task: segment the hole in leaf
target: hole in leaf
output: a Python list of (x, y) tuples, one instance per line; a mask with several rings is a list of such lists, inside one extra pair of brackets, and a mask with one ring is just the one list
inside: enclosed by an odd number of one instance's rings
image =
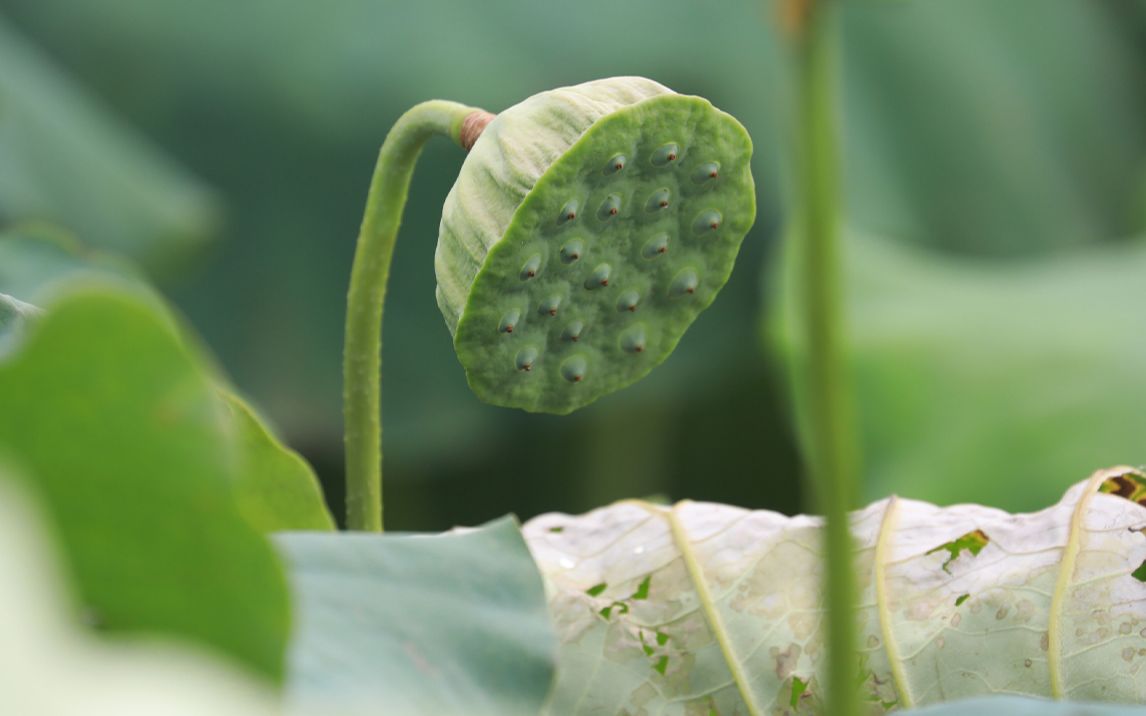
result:
[(1146, 507), (1146, 475), (1134, 472), (1128, 472), (1123, 474), (1108, 478), (1099, 486), (1099, 492), (1116, 495)]
[(806, 691), (808, 686), (807, 682), (798, 677), (793, 676), (792, 680), (791, 695), (789, 701), (790, 708), (798, 709), (799, 701)]
[(648, 599), (650, 583), (651, 583), (651, 575), (647, 575), (639, 585), (637, 589), (630, 597), (631, 600), (643, 600)]
[(669, 657), (666, 655), (662, 655), (657, 661), (654, 666), (654, 668), (659, 674), (664, 675), (666, 671), (668, 663)]
[(956, 560), (963, 551), (968, 551), (973, 556), (977, 556), (990, 541), (989, 536), (981, 530), (977, 529), (963, 535), (956, 539), (929, 550), (928, 555), (941, 551), (947, 551), (949, 556), (942, 565), (943, 570), (950, 573), (949, 565)]
[(971, 595), (966, 593), (959, 596), (955, 601), (955, 606), (959, 606), (968, 600)]
[(561, 533), (564, 531), (564, 527), (560, 526), (549, 527), (548, 532), (553, 533)]
[(607, 583), (602, 582), (589, 588), (584, 592), (591, 597), (596, 597), (602, 594), (607, 588)]
[(1131, 573), (1131, 576), (1141, 582), (1146, 583), (1146, 560), (1143, 560), (1142, 564), (1139, 565), (1138, 568)]

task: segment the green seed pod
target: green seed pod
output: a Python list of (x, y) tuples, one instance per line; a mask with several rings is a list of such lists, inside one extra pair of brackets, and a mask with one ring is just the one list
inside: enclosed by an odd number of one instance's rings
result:
[[(445, 203), (435, 261), (438, 301), (473, 391), (486, 402), (540, 412), (568, 413), (641, 378), (669, 355), (689, 325), (724, 285), (755, 214), (754, 185), (750, 170), (752, 143), (740, 123), (702, 98), (678, 94), (651, 80), (624, 76), (541, 93), (498, 114), (476, 140)], [(530, 367), (523, 371), (521, 355), (528, 346)]]

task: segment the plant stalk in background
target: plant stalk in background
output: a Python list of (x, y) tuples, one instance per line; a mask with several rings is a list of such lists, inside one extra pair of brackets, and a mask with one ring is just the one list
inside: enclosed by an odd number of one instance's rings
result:
[(796, 371), (804, 455), (818, 511), (826, 516), (825, 547), (827, 558), (825, 605), (828, 617), (828, 712), (836, 716), (854, 716), (859, 713), (856, 685), (855, 582), (853, 571), (853, 548), (847, 513), (854, 503), (858, 473), (850, 397), (843, 352), (839, 254), (839, 179), (836, 93), (834, 5), (830, 0), (806, 0), (786, 3), (793, 44), (796, 134), (793, 220), (797, 254), (796, 293), (801, 364)]
[(349, 291), (344, 356), (344, 409), (347, 494), (347, 525), (348, 529), (380, 532), (383, 528), (381, 424), (381, 331), (386, 290), (393, 251), (415, 164), (425, 143), (435, 135), (447, 136), (465, 148), (472, 145), (473, 137), (467, 135), (474, 130), (474, 121), (466, 122), (467, 117), (489, 117), (484, 111), (454, 102), (434, 100), (418, 104), (401, 116), (391, 129), (382, 145), (370, 188), (353, 264)]

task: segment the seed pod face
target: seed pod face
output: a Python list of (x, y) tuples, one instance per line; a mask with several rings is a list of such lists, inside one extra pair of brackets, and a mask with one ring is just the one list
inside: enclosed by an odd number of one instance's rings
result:
[[(496, 116), (474, 145), (445, 204), (436, 256), (437, 298), (473, 391), (486, 402), (539, 412), (568, 413), (637, 380), (667, 358), (693, 319), (710, 304), (727, 280), (742, 241), (755, 217), (754, 185), (750, 170), (751, 142), (742, 125), (701, 98), (677, 94), (651, 80), (630, 77), (606, 79), (538, 94)], [(529, 371), (519, 368), (519, 357), (526, 348), (532, 357)], [(504, 331), (505, 316), (514, 315), (513, 331)]]

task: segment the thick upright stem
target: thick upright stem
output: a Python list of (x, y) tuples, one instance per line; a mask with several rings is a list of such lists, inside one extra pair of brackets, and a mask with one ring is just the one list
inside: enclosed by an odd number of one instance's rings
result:
[(801, 305), (804, 447), (815, 498), (827, 521), (825, 543), (828, 567), (825, 588), (829, 643), (828, 712), (836, 716), (855, 716), (860, 712), (856, 684), (858, 669), (856, 645), (854, 555), (847, 514), (855, 499), (858, 466), (841, 327), (839, 228), (840, 201), (837, 126), (834, 0), (808, 0), (796, 32), (797, 152), (798, 204), (796, 210), (800, 256), (797, 292)]
[(453, 102), (436, 100), (418, 104), (400, 117), (388, 134), (381, 148), (369, 191), (365, 212), (358, 239), (349, 288), (344, 357), (344, 407), (347, 496), (347, 527), (353, 530), (382, 531), (382, 463), (380, 406), (381, 402), (381, 333), (385, 296), (393, 250), (416, 161), (426, 141), (434, 135), (448, 136), (458, 144), (462, 144), (462, 126), (467, 116), (480, 110)]

